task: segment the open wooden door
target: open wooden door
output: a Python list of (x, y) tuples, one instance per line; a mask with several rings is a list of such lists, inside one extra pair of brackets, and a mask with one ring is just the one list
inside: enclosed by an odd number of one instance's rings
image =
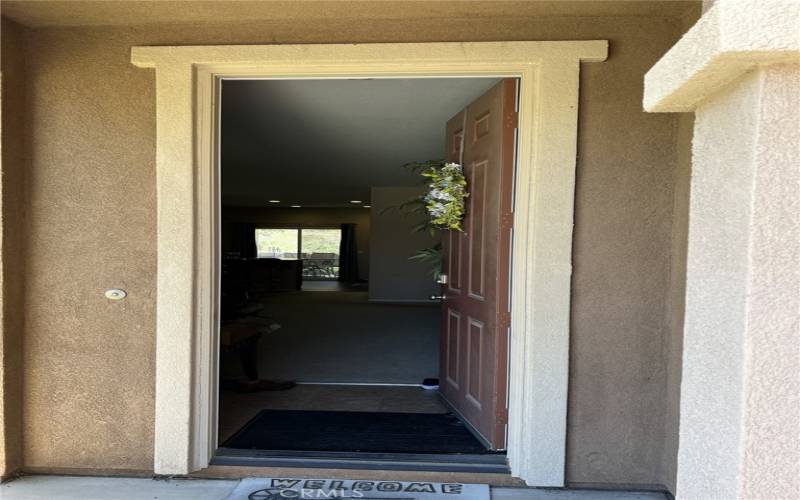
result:
[(508, 343), (510, 323), (510, 262), (517, 117), (516, 105), (518, 80), (504, 79), (447, 123), (447, 160), (463, 165), (468, 184), (467, 208), (463, 226), (464, 232), (446, 231), (443, 237), (443, 272), (447, 277), (443, 290), (443, 329), (441, 337), (440, 393), (474, 430), (482, 436), (491, 449), (506, 449)]

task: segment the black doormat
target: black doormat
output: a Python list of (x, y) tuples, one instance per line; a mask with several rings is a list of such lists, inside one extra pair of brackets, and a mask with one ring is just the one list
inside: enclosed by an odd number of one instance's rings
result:
[(470, 454), (489, 453), (456, 416), (449, 414), (309, 411), (263, 410), (221, 446), (228, 448), (272, 450), (357, 452), (396, 453), (466, 453)]

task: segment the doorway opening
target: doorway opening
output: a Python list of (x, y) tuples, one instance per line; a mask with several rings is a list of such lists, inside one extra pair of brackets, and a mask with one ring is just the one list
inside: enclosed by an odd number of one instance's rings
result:
[[(285, 465), (302, 458), (304, 466), (375, 462), (387, 466), (506, 472), (508, 339), (510, 334), (510, 263), (517, 122), (517, 79), (475, 78), (300, 79), (296, 80), (224, 79), (220, 86), (221, 254), (220, 341), (217, 464)], [(425, 210), (408, 209), (407, 202), (426, 195), (426, 179), (404, 165), (440, 159), (460, 165), (467, 180), (466, 214), (462, 231), (414, 231), (428, 216)], [(439, 249), (440, 264), (412, 257), (430, 249)]]

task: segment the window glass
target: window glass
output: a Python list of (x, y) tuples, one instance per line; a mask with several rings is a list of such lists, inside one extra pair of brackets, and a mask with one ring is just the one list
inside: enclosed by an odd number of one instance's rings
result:
[(314, 279), (337, 279), (339, 275), (339, 253), (341, 238), (341, 229), (315, 229), (257, 228), (255, 234), (258, 258), (303, 259), (303, 277)]
[(298, 259), (298, 229), (260, 229), (255, 229), (257, 253), (257, 258)]
[(341, 229), (302, 229), (301, 240), (302, 244), (303, 272), (304, 277), (312, 278), (331, 279), (339, 278), (339, 251), (341, 239)]

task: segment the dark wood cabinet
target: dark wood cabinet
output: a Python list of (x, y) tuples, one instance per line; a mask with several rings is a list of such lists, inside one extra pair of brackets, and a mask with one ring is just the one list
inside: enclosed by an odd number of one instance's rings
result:
[(302, 260), (286, 260), (269, 258), (255, 259), (226, 259), (223, 264), (223, 275), (222, 282), (223, 290), (235, 288), (252, 293), (288, 291), (300, 290), (302, 285)]

